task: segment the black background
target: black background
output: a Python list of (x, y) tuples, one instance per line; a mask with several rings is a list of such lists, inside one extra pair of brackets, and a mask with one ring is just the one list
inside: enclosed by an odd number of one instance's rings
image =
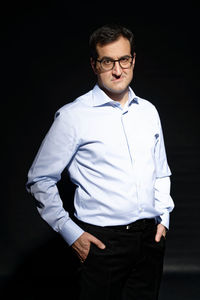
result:
[[(1, 39), (2, 47), (1, 62), (1, 125), (2, 147), (1, 177), (1, 212), (0, 277), (2, 284), (9, 290), (16, 289), (16, 277), (20, 283), (17, 291), (22, 295), (22, 286), (45, 288), (45, 279), (51, 277), (52, 282), (56, 282), (56, 278), (72, 278), (74, 261), (65, 243), (40, 217), (36, 210), (33, 199), (25, 190), (28, 170), (43, 139), (53, 120), (54, 113), (59, 108), (94, 87), (95, 81), (89, 62), (88, 39), (93, 30), (106, 23), (117, 22), (129, 27), (135, 34), (137, 55), (134, 79), (131, 85), (136, 95), (147, 99), (156, 105), (161, 117), (169, 163), (172, 173), (172, 194), (176, 207), (171, 216), (171, 224), (167, 242), (167, 249), (164, 268), (165, 274), (198, 274), (200, 270), (199, 252), (200, 248), (199, 229), (200, 225), (199, 214), (200, 205), (199, 192), (199, 170), (200, 166), (199, 151), (199, 81), (200, 77), (199, 42), (199, 18), (197, 4), (193, 3), (145, 2), (140, 4), (133, 2), (77, 2), (71, 3), (59, 1), (37, 2), (28, 1), (28, 4), (10, 2), (1, 6)], [(59, 186), (66, 207), (70, 206), (69, 202), (73, 200), (73, 187), (64, 173)], [(35, 299), (34, 296), (26, 295), (23, 299)]]

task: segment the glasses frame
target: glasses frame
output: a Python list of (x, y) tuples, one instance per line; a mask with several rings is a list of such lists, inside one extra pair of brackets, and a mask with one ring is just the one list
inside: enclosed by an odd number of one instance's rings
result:
[[(124, 69), (129, 69), (131, 66), (133, 62), (134, 56), (124, 55), (126, 56), (123, 56), (120, 58), (116, 60), (113, 59), (108, 57), (107, 60), (108, 58), (111, 62), (112, 60), (113, 66), (111, 68), (107, 69), (105, 69), (102, 65), (103, 60), (107, 59), (105, 57), (100, 60), (98, 59), (95, 60), (98, 62), (99, 62), (101, 67), (104, 71), (108, 71), (113, 70), (114, 66), (115, 68), (115, 63), (118, 62), (121, 68)], [(124, 57), (131, 58), (130, 66), (128, 67), (123, 67), (120, 62), (120, 60), (122, 60), (124, 58), (126, 58)]]

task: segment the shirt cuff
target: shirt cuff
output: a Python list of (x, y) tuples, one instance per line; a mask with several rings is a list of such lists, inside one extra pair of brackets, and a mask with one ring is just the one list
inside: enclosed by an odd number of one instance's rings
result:
[(83, 230), (75, 223), (69, 218), (63, 225), (59, 231), (59, 232), (64, 239), (68, 244), (70, 247), (84, 232), (84, 230)]
[(163, 225), (169, 230), (169, 221), (170, 217), (169, 216), (169, 212), (167, 211), (165, 212), (161, 215), (160, 216), (161, 221), (159, 223)]

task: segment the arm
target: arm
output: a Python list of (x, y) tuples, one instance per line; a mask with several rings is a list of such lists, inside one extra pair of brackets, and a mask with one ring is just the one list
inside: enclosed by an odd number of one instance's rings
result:
[(28, 175), (27, 190), (36, 198), (37, 208), (42, 218), (56, 231), (60, 233), (69, 245), (79, 238), (84, 231), (71, 220), (67, 211), (63, 208), (63, 204), (57, 188), (57, 182), (60, 180), (62, 171), (70, 162), (78, 147), (78, 134), (71, 116), (69, 113), (60, 111), (57, 115), (39, 150), (35, 159), (29, 171)]
[(157, 233), (155, 239), (158, 243), (159, 242), (162, 235), (165, 237), (166, 233), (169, 228), (169, 215), (172, 210), (173, 210), (174, 206), (173, 200), (172, 199), (170, 195), (170, 178), (168, 177), (164, 177), (162, 178), (157, 178), (155, 184), (155, 192), (156, 208), (157, 206), (160, 211), (164, 211), (162, 215), (160, 215), (160, 220), (158, 220), (159, 223), (157, 229)]
[(155, 184), (155, 195), (156, 207), (163, 212), (161, 216), (160, 214), (160, 223), (166, 227), (168, 230), (169, 228), (169, 215), (171, 211), (172, 211), (174, 207), (174, 203), (170, 195), (170, 177), (164, 177), (162, 178), (157, 178)]
[(171, 185), (170, 178), (171, 172), (168, 165), (165, 148), (162, 130), (160, 120), (157, 113), (158, 127), (158, 137), (155, 149), (155, 158), (156, 174), (156, 178), (154, 186), (155, 196), (155, 206), (158, 210), (162, 212), (158, 221), (159, 225), (158, 224), (158, 229), (156, 239), (158, 241), (162, 235), (166, 235), (166, 230), (169, 229), (169, 216), (174, 207), (174, 203), (170, 195), (170, 189)]

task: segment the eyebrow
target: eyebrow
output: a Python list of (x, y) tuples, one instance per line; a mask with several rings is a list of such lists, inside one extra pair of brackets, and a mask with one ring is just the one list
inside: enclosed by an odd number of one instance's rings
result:
[[(104, 56), (101, 58), (98, 59), (101, 60), (106, 59), (115, 60), (114, 58), (108, 56)], [(132, 56), (127, 54), (125, 55), (124, 55), (118, 58), (120, 59), (125, 57), (129, 57)]]

